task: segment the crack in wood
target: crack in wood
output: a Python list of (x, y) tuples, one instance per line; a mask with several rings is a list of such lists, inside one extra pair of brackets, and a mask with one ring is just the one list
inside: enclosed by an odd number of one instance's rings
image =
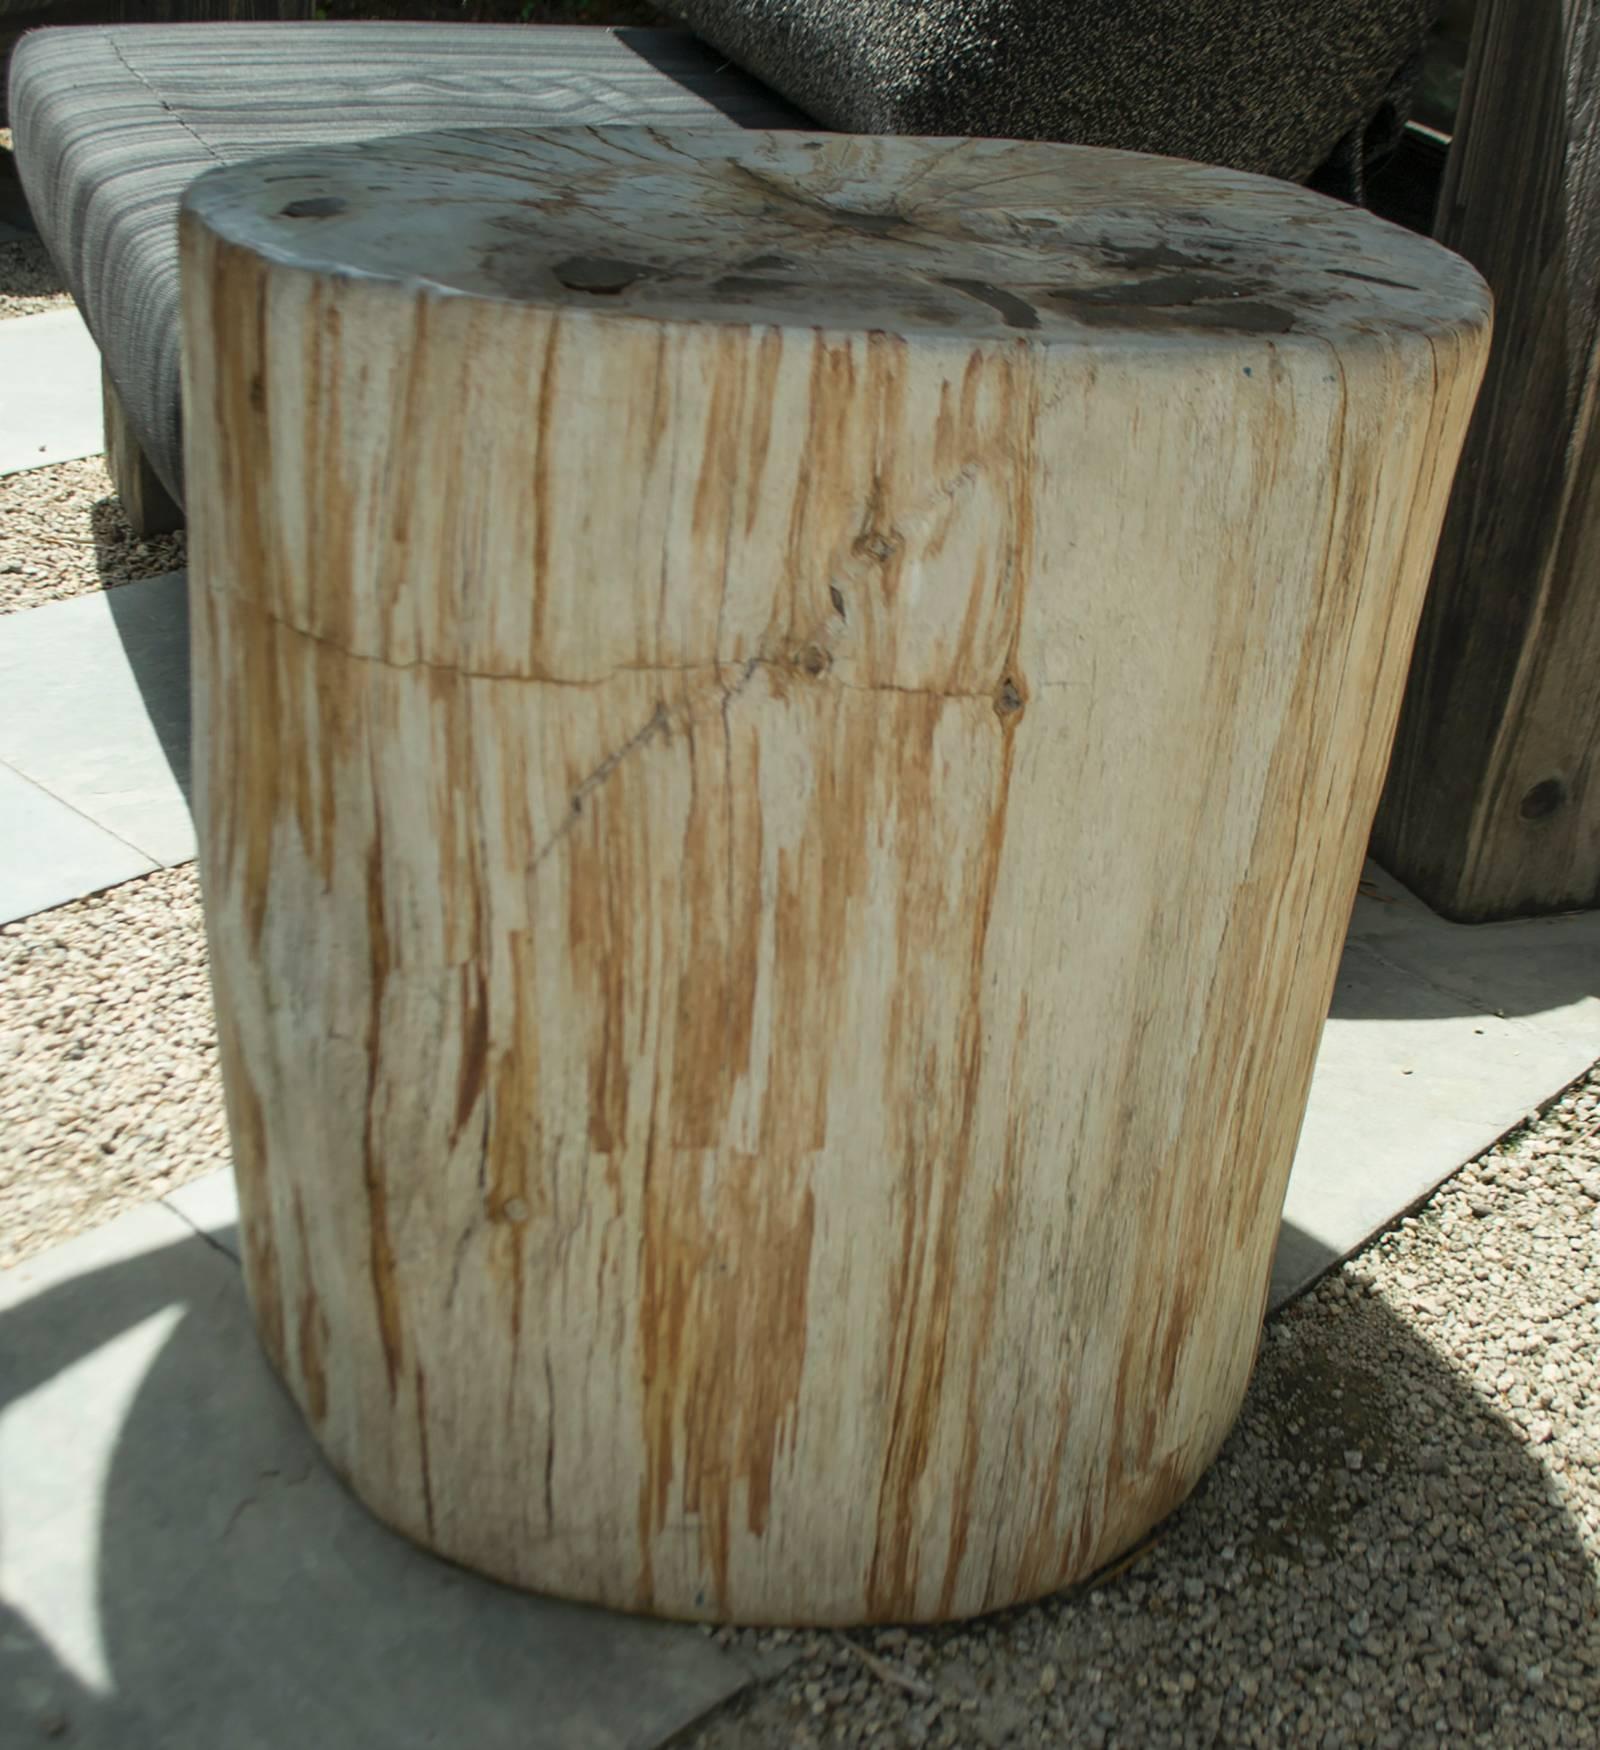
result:
[(661, 732), (670, 727), (670, 719), (664, 702), (658, 702), (648, 722), (623, 745), (600, 762), (571, 793), (562, 823), (531, 856), (526, 866), (529, 875), (536, 870), (581, 819), (584, 802), (610, 779), (628, 756)]
[[(820, 680), (825, 673), (837, 684), (859, 693), (882, 692), (954, 700), (981, 700), (993, 704), (995, 688), (956, 688), (906, 682), (848, 680), (838, 675), (837, 664), (845, 661), (823, 643), (820, 632), (800, 641), (797, 651), (772, 655), (761, 653), (748, 657), (720, 656), (680, 663), (656, 662), (620, 663), (603, 674), (587, 677), (470, 668), (420, 657), (399, 660), (350, 648), (324, 634), (302, 627), (256, 602), (227, 590), (212, 590), (214, 594), (262, 618), (290, 634), (329, 649), (349, 661), (368, 664), (398, 673), (427, 672), (458, 679), (590, 690), (602, 688), (625, 676), (719, 675), (729, 667), (742, 671), (733, 696), (742, 691), (755, 670), (767, 668), (808, 675)], [(1085, 684), (1079, 681), (1055, 680), (1030, 683), (1035, 690)], [(807, 666), (807, 658), (820, 649), (829, 661), (822, 671)]]

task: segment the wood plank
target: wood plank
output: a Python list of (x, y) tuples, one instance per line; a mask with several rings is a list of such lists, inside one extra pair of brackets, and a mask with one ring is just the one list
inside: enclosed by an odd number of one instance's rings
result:
[(1592, 97), (1600, 76), (1600, 7), (1591, 0), (1487, 0), (1481, 7), (1435, 235), (1482, 269), (1496, 296), (1496, 343), (1443, 534), (1373, 845), (1377, 859), (1445, 916), (1467, 922), (1600, 905), (1600, 427), (1596, 396), (1600, 335), (1600, 124)]
[(132, 529), (142, 538), (171, 532), (184, 526), (184, 514), (149, 461), (130, 422), (110, 374), (102, 364), (102, 396), (107, 469), (120, 504)]

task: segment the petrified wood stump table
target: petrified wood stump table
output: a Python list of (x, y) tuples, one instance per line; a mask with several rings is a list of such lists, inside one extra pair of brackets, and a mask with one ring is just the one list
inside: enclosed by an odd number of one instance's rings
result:
[(1112, 1558), (1184, 1497), (1224, 1439), (1250, 1374), (1288, 1170), (1442, 512), (1488, 339), (1482, 282), (1443, 249), (1290, 186), (1190, 165), (1052, 145), (624, 130), (439, 134), (277, 158), (202, 178), (183, 218), (201, 854), (250, 1289), (264, 1341), (331, 1460), (382, 1518), (452, 1558), (524, 1586), (675, 1616), (818, 1622), (959, 1617), (1046, 1592)]

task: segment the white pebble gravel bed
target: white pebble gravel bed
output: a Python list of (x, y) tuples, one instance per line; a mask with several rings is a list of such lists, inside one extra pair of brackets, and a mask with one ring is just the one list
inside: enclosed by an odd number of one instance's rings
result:
[(97, 896), (0, 927), (0, 1246), (0, 1268), (228, 1162), (197, 876), (193, 865), (150, 875)]
[(94, 456), (0, 477), (0, 615), (183, 568), (187, 560), (183, 532), (144, 540), (134, 534), (116, 499), (103, 458)]
[(718, 1631), (718, 1641), (758, 1653), (783, 1643), (800, 1656), (783, 1677), (738, 1699), (682, 1740), (694, 1750), (775, 1750), (818, 1745), (1123, 1747), (1127, 1750), (1269, 1747), (1556, 1746), (1595, 1750), (1600, 1734), (1600, 1079), (1592, 1073), (1537, 1121), (1461, 1173), (1426, 1206), (1270, 1323), (1246, 1409), (1211, 1474), (1138, 1560), (1089, 1588), (961, 1628), (794, 1636)]

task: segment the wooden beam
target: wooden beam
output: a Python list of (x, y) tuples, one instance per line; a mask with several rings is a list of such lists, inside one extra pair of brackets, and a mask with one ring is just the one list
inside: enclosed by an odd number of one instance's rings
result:
[(1482, 269), (1496, 296), (1496, 342), (1444, 529), (1373, 845), (1378, 860), (1445, 916), (1466, 922), (1600, 905), (1600, 284), (1600, 6), (1595, 0), (1486, 0), (1481, 6), (1435, 235)]

